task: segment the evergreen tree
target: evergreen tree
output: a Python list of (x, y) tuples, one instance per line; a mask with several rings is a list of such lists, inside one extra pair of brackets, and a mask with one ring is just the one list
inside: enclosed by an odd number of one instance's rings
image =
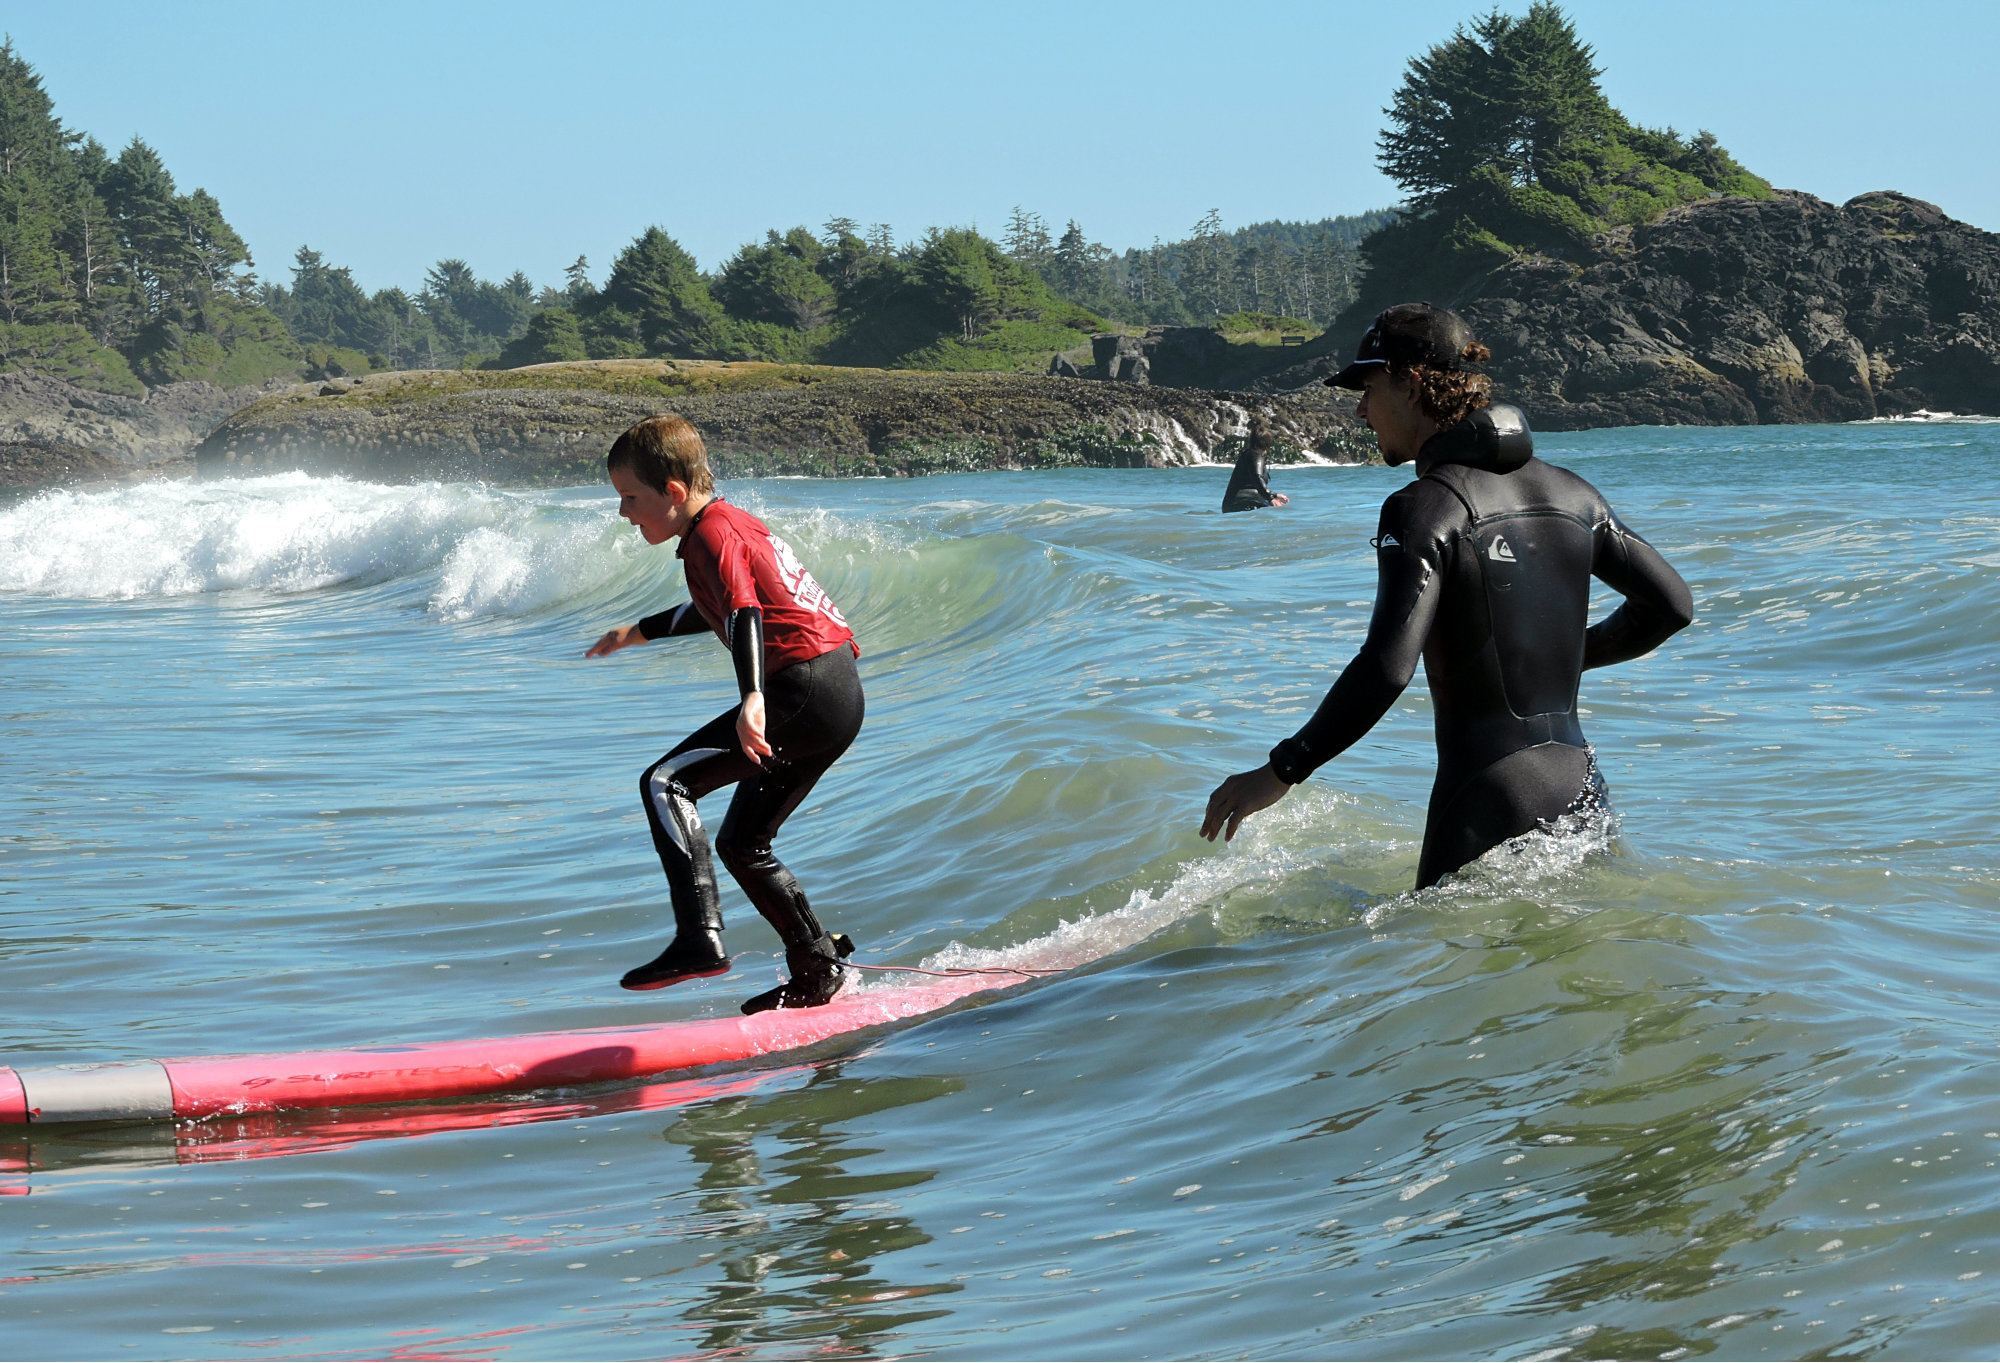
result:
[(1012, 211), (1003, 241), (1007, 255), (1019, 264), (1047, 276), (1053, 251), (1052, 240), (1046, 224), (1040, 215), (1028, 212), (1017, 205)]
[(197, 189), (178, 203), (186, 239), (186, 255), (189, 271), (183, 286), (195, 296), (226, 289), (240, 294), (254, 287), (254, 276), (236, 274), (237, 267), (253, 263), (247, 245), (223, 217), (219, 203), (203, 189)]
[(581, 254), (564, 270), (565, 284), (564, 291), (570, 307), (579, 308), (597, 291), (590, 277), (587, 258)]
[(1538, 185), (1549, 186), (1559, 163), (1574, 156), (1580, 147), (1601, 141), (1612, 128), (1616, 117), (1596, 82), (1603, 71), (1594, 64), (1594, 49), (1581, 42), (1573, 25), (1557, 5), (1539, 0), (1520, 19), (1502, 25), (1489, 18), (1499, 109), (1511, 137), (1510, 160), (1522, 180)]
[(661, 228), (650, 227), (617, 257), (609, 277), (594, 306), (598, 332), (623, 345), (639, 347), (639, 353), (694, 358), (716, 358), (722, 348), (723, 314), (691, 256)]
[(962, 340), (975, 341), (1000, 315), (1003, 298), (1003, 277), (999, 267), (998, 253), (992, 244), (970, 229), (929, 230), (915, 261), (915, 279), (928, 305), (955, 326)]
[(580, 361), (589, 357), (577, 313), (559, 305), (541, 310), (529, 321), (522, 335), (502, 349), (497, 363), (506, 368), (561, 361)]
[(859, 224), (851, 218), (835, 217), (824, 224), (821, 242), (823, 253), (817, 265), (819, 273), (835, 291), (836, 298), (854, 285), (868, 267), (871, 250), (859, 233)]
[(1464, 184), (1481, 167), (1507, 163), (1512, 130), (1504, 104), (1501, 73), (1496, 70), (1489, 44), (1512, 21), (1496, 11), (1475, 23), (1472, 32), (1459, 25), (1450, 38), (1413, 59), (1386, 115), (1390, 123), (1378, 137), (1378, 163), (1384, 174), (1401, 186), (1413, 207), (1422, 209), (1451, 188)]
[(836, 290), (816, 268), (829, 252), (801, 226), (781, 237), (775, 230), (768, 232), (766, 243), (745, 246), (726, 264), (713, 289), (714, 296), (733, 317), (748, 321), (766, 322), (808, 331), (828, 323), (836, 306)]
[(1187, 245), (1187, 260), (1181, 276), (1181, 291), (1194, 315), (1205, 322), (1221, 315), (1230, 299), (1235, 268), (1235, 250), (1222, 230), (1220, 210), (1212, 209), (1195, 225)]

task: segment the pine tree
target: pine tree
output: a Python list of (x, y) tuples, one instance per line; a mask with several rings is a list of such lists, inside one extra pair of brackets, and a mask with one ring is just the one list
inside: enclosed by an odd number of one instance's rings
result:
[(1044, 220), (1037, 214), (1028, 212), (1017, 205), (1012, 210), (1003, 243), (1006, 253), (1016, 262), (1039, 273), (1047, 273), (1052, 253), (1051, 237)]
[(126, 268), (137, 285), (145, 308), (149, 315), (160, 316), (174, 305), (177, 287), (197, 272), (196, 252), (185, 230), (173, 179), (156, 152), (136, 136), (110, 167), (105, 188), (107, 203), (116, 226)]
[(723, 316), (692, 256), (661, 228), (650, 227), (618, 256), (595, 306), (619, 318), (617, 327), (628, 340), (637, 342), (647, 354), (712, 359), (720, 349)]
[(1556, 166), (1580, 146), (1601, 141), (1610, 130), (1616, 117), (1597, 83), (1603, 71), (1594, 64), (1594, 49), (1581, 41), (1573, 25), (1555, 4), (1539, 0), (1519, 19), (1494, 29), (1490, 52), (1497, 71), (1498, 98), (1512, 141), (1511, 159), (1523, 180), (1539, 185), (1547, 185)]
[(930, 230), (916, 259), (916, 279), (931, 306), (952, 321), (964, 341), (975, 341), (1000, 314), (1002, 299), (1002, 279), (996, 267), (994, 247), (970, 229)]
[(1220, 209), (1211, 209), (1193, 228), (1187, 246), (1187, 263), (1183, 274), (1181, 291), (1190, 309), (1204, 322), (1221, 315), (1229, 296), (1231, 281), (1235, 270), (1234, 247), (1222, 230)]
[(1512, 119), (1504, 97), (1502, 77), (1493, 60), (1489, 44), (1513, 21), (1495, 11), (1468, 30), (1461, 24), (1448, 39), (1412, 61), (1390, 107), (1384, 110), (1390, 123), (1378, 137), (1378, 166), (1401, 187), (1415, 208), (1424, 208), (1445, 192), (1463, 184), (1482, 166), (1511, 165)]

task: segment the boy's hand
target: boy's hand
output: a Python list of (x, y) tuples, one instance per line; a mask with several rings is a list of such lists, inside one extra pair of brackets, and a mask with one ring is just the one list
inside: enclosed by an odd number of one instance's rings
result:
[(1218, 832), (1229, 842), (1248, 816), (1274, 804), (1292, 788), (1267, 764), (1261, 768), (1229, 777), (1210, 795), (1200, 832), (1203, 838), (1213, 841)]
[(1274, 493), (1272, 497), (1272, 505), (1275, 507), (1281, 507), (1287, 505), (1290, 499), (1286, 494), (1278, 493)]
[(763, 759), (774, 756), (774, 751), (766, 736), (766, 715), (764, 697), (761, 692), (751, 692), (743, 698), (736, 723), (736, 731), (741, 748), (751, 760), (761, 766)]
[(646, 642), (636, 626), (622, 626), (608, 631), (586, 651), (585, 658), (593, 658), (606, 656), (625, 647)]

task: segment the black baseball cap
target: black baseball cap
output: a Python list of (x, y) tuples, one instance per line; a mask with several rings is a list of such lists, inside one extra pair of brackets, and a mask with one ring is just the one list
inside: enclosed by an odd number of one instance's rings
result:
[(1361, 390), (1370, 371), (1393, 364), (1451, 370), (1465, 369), (1464, 351), (1473, 339), (1469, 326), (1457, 314), (1429, 303), (1405, 303), (1381, 311), (1362, 338), (1353, 362), (1324, 382), (1328, 386)]

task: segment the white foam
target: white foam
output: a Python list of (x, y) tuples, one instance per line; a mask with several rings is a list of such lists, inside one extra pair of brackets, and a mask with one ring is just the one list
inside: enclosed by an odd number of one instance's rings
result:
[(461, 536), (507, 517), (511, 499), (479, 489), (432, 484), (395, 487), (298, 474), (262, 478), (153, 483), (117, 489), (44, 493), (0, 514), (0, 591), (90, 599), (171, 597), (241, 589), (296, 594), (353, 581), (396, 577), (436, 563)]
[(1550, 884), (1572, 873), (1610, 847), (1618, 831), (1618, 814), (1607, 807), (1567, 814), (1547, 827), (1505, 842), (1431, 888), (1402, 894), (1368, 907), (1362, 921), (1372, 928), (1403, 909), (1471, 900), (1504, 899), (1545, 899)]
[(629, 570), (636, 540), (607, 517), (573, 514), (557, 519), (537, 519), (476, 528), (455, 542), (439, 571), (439, 583), (428, 604), (437, 619), (456, 622), (482, 617), (524, 614), (607, 589)]
[(1351, 813), (1352, 800), (1335, 793), (1316, 791), (1264, 815), (1257, 825), (1247, 825), (1234, 844), (1180, 865), (1164, 888), (1134, 890), (1123, 905), (1111, 912), (1062, 921), (1053, 931), (1011, 946), (980, 948), (954, 942), (925, 961), (923, 967), (934, 970), (979, 969), (1068, 970), (1121, 952), (1186, 919), (1202, 914), (1218, 916), (1231, 892), (1296, 874), (1308, 861), (1290, 846), (1303, 834), (1336, 820), (1336, 810)]

